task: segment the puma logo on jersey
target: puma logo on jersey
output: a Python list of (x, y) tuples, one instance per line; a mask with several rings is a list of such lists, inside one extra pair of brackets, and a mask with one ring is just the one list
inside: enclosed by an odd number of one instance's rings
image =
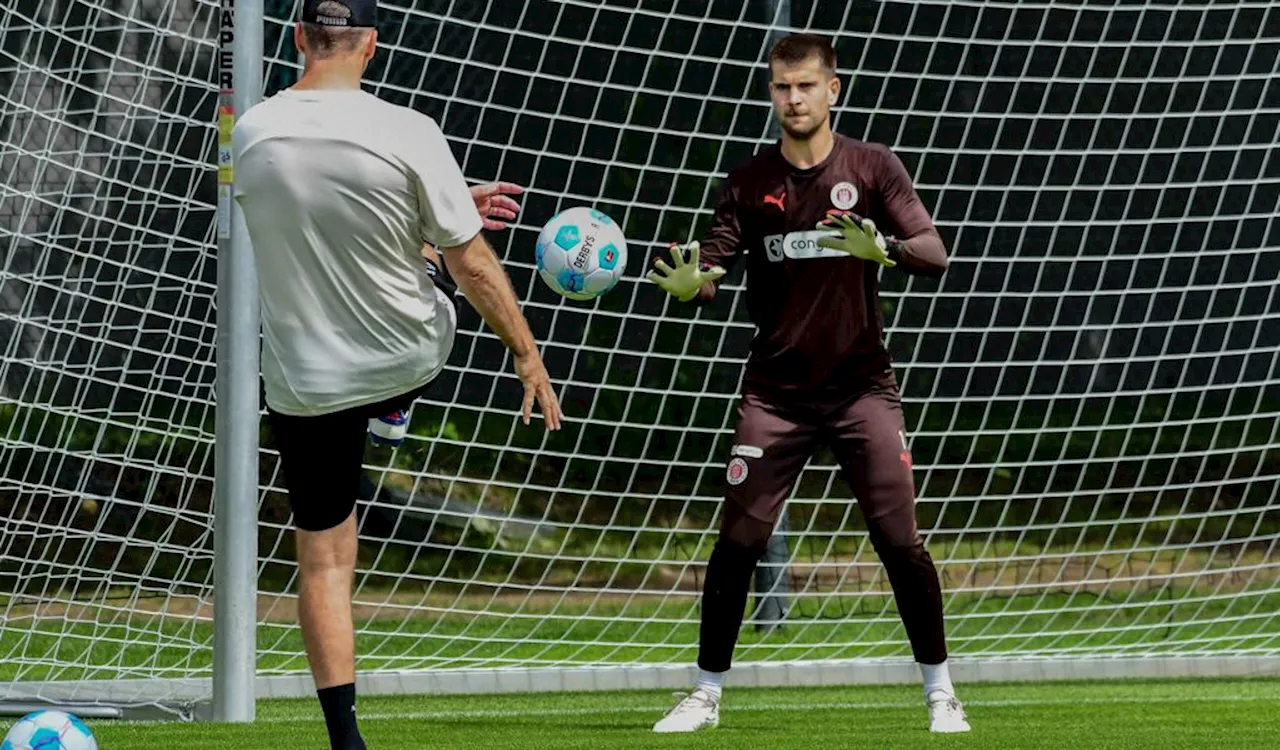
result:
[(762, 202), (766, 205), (771, 203), (777, 206), (781, 210), (785, 212), (785, 205), (784, 205), (786, 194), (785, 189), (782, 193), (776, 196), (772, 195), (765, 195)]

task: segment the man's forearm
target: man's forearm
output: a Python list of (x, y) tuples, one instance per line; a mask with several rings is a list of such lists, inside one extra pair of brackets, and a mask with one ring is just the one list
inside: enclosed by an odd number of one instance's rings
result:
[(934, 278), (942, 276), (947, 269), (949, 263), (944, 243), (936, 230), (928, 230), (905, 240), (900, 240), (890, 249), (889, 258), (898, 264), (899, 268), (905, 272)]
[(480, 234), (463, 246), (445, 249), (443, 256), (448, 267), (461, 292), (515, 356), (524, 356), (536, 351), (536, 343), (527, 322), (522, 313), (510, 282), (495, 253)]

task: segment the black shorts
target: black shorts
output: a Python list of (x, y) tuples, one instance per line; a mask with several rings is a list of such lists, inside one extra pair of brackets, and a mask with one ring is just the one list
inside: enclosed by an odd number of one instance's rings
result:
[[(293, 416), (267, 410), (275, 447), (280, 453), (282, 469), (295, 524), (300, 530), (323, 531), (340, 525), (352, 514), (358, 497), (365, 450), (368, 440), (368, 421), (402, 410), (408, 411), (415, 400), (429, 389), (429, 383), (379, 402), (327, 414), (311, 416)], [(445, 272), (427, 261), (428, 270), (436, 284), (456, 307), (455, 288)]]

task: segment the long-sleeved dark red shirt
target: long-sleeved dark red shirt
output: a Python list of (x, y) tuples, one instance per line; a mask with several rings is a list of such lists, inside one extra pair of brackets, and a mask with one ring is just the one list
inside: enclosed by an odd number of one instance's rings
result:
[[(753, 341), (745, 375), (746, 385), (786, 391), (853, 391), (890, 367), (878, 297), (878, 264), (816, 246), (823, 231), (815, 227), (832, 210), (850, 211), (872, 220), (884, 235), (902, 239), (894, 270), (939, 277), (948, 265), (946, 250), (901, 161), (887, 147), (837, 135), (831, 155), (812, 168), (798, 169), (787, 161), (776, 144), (759, 153), (751, 162), (729, 174), (711, 226), (701, 243), (701, 261), (728, 269), (747, 250), (747, 306), (758, 332)], [(715, 295), (710, 284), (699, 295), (703, 302)]]

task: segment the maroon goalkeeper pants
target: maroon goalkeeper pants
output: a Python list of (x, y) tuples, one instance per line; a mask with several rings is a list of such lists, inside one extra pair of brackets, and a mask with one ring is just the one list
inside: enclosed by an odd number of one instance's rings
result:
[(887, 373), (868, 390), (843, 399), (813, 400), (747, 390), (740, 404), (738, 426), (726, 473), (726, 497), (721, 538), (756, 559), (764, 550), (785, 501), (815, 449), (823, 443), (831, 449), (865, 519), (870, 539), (884, 565), (917, 662), (935, 664), (946, 660), (941, 591), (936, 569), (919, 533), (915, 516), (915, 488), (899, 393), (892, 373)]

